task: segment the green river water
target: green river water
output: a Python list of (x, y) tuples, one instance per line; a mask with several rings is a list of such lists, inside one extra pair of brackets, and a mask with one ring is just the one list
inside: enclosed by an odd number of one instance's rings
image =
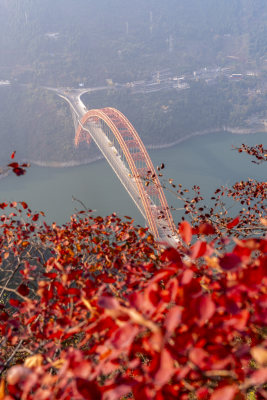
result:
[[(101, 160), (94, 163), (77, 167), (57, 168), (31, 166), (25, 176), (17, 177), (12, 174), (0, 181), (0, 201), (26, 201), (33, 210), (41, 210), (45, 212), (47, 221), (61, 224), (69, 220), (70, 215), (75, 212), (75, 207), (81, 209), (80, 205), (72, 200), (73, 195), (84, 203), (88, 208), (96, 210), (95, 215), (108, 215), (115, 211), (121, 216), (128, 215), (133, 217), (137, 223), (144, 225), (144, 221), (136, 207), (105, 160)], [(219, 185), (230, 185), (237, 181), (248, 177), (266, 181), (266, 165), (256, 165), (252, 163), (250, 157), (232, 150), (232, 145), (238, 146), (242, 143), (253, 145), (262, 143), (266, 145), (267, 133), (260, 133), (248, 135), (233, 135), (223, 132), (194, 137), (173, 147), (159, 150), (148, 150), (155, 167), (164, 161), (166, 166), (163, 171), (166, 178), (173, 178), (176, 184), (180, 183), (190, 189), (195, 184), (199, 185), (207, 199)], [(167, 195), (169, 203), (175, 207), (181, 206), (173, 195)], [(174, 217), (176, 223), (183, 213), (176, 210)]]

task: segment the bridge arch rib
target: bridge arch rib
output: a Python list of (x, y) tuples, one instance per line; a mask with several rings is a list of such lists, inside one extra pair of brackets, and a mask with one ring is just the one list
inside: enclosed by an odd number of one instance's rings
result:
[[(115, 147), (116, 151), (126, 168), (130, 173), (129, 175), (134, 181), (139, 194), (149, 227), (155, 238), (159, 238), (176, 235), (176, 229), (165, 196), (151, 160), (142, 141), (130, 121), (119, 111), (114, 108), (107, 108), (90, 110), (86, 112), (80, 121), (75, 137), (75, 145), (78, 146), (83, 140), (90, 144), (92, 131), (95, 127), (100, 128), (103, 135), (106, 135), (110, 146)], [(147, 176), (151, 177), (149, 184), (142, 178)]]

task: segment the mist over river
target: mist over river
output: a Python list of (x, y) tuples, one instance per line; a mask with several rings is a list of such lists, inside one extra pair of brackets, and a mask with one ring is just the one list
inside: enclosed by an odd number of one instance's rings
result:
[[(105, 160), (101, 160), (90, 164), (66, 168), (55, 168), (31, 166), (24, 177), (16, 177), (13, 173), (0, 181), (0, 202), (7, 201), (26, 201), (33, 211), (45, 211), (47, 221), (61, 224), (69, 220), (70, 215), (74, 213), (76, 208), (80, 210), (82, 205), (72, 201), (72, 196), (82, 201), (88, 208), (96, 210), (95, 214), (104, 216), (115, 212), (122, 216), (127, 215), (133, 217), (137, 223), (145, 225), (144, 220), (129, 196)], [(173, 147), (160, 150), (148, 150), (155, 167), (164, 161), (166, 166), (163, 172), (166, 179), (173, 178), (176, 185), (180, 183), (189, 189), (195, 184), (200, 186), (203, 194), (208, 198), (219, 185), (230, 185), (237, 181), (247, 179), (248, 177), (260, 180), (266, 180), (267, 173), (266, 164), (257, 165), (251, 162), (251, 157), (232, 150), (232, 146), (238, 146), (244, 143), (249, 145), (262, 144), (266, 145), (267, 133), (260, 133), (248, 135), (238, 134), (234, 135), (222, 132), (192, 138)], [(170, 205), (178, 208), (183, 205), (172, 195), (166, 194)], [(183, 211), (176, 211), (173, 215), (176, 222), (180, 219)]]

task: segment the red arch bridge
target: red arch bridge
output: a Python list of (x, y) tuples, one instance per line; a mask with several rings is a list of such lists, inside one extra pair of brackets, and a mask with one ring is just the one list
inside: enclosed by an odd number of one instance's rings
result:
[(75, 140), (76, 147), (83, 141), (90, 143), (92, 138), (114, 171), (147, 222), (150, 230), (153, 234), (155, 238), (167, 241), (172, 245), (177, 243), (176, 230), (168, 204), (151, 160), (142, 141), (133, 126), (125, 116), (119, 111), (113, 108), (105, 108), (101, 109), (94, 109), (86, 112), (80, 120), (76, 131)]
[[(168, 243), (173, 246), (177, 245), (179, 240), (173, 219), (166, 199), (159, 180), (151, 160), (142, 141), (133, 126), (125, 116), (121, 112), (114, 108), (93, 109), (88, 111), (81, 99), (81, 95), (93, 89), (85, 89), (80, 90), (76, 89), (52, 88), (46, 88), (55, 92), (69, 103), (72, 113), (76, 130), (75, 135), (75, 145), (77, 146), (84, 141), (90, 143), (92, 138), (112, 168), (145, 219), (151, 232), (155, 238)], [(107, 89), (105, 87), (94, 89), (93, 90)]]

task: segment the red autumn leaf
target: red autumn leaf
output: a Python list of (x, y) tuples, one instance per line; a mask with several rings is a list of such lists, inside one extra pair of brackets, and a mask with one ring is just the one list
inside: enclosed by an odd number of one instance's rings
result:
[[(258, 267), (260, 268), (252, 268), (247, 271), (245, 276), (244, 277), (244, 283), (245, 285), (248, 281), (250, 284), (251, 285), (257, 285), (261, 284), (263, 280), (266, 275), (266, 270), (262, 267)], [(266, 269), (267, 267), (267, 262), (266, 264)]]
[(15, 162), (8, 164), (9, 167), (14, 168), (18, 168), (19, 166), (20, 165), (16, 162)]
[(166, 384), (171, 378), (175, 370), (174, 367), (174, 361), (169, 351), (164, 348), (161, 352), (160, 359), (160, 363), (159, 368), (156, 373), (154, 377), (154, 381), (156, 385), (161, 387), (162, 386)]
[(215, 229), (211, 224), (207, 223), (202, 223), (204, 224), (200, 224), (198, 228), (198, 233), (204, 235), (211, 235), (216, 233)]
[(182, 308), (178, 306), (173, 306), (169, 311), (166, 317), (165, 322), (166, 332), (167, 330), (168, 335), (172, 335), (172, 334), (178, 326), (180, 324), (181, 320), (182, 312)]
[(191, 242), (192, 236), (192, 230), (191, 226), (187, 221), (183, 221), (179, 226), (179, 233), (183, 241), (187, 244), (189, 244)]
[(207, 400), (209, 395), (209, 391), (207, 387), (203, 387), (199, 389), (198, 389), (196, 393), (197, 395), (197, 399), (200, 400)]
[(37, 213), (38, 214), (34, 214), (33, 218), (32, 216), (32, 221), (34, 221), (34, 222), (38, 220), (39, 218), (39, 214)]
[(21, 202), (20, 203), (24, 209), (27, 209), (28, 207), (27, 203), (23, 201)]
[(227, 228), (230, 229), (231, 229), (237, 225), (238, 225), (239, 221), (240, 221), (239, 217), (236, 218), (232, 220), (232, 221), (227, 224)]
[(242, 330), (246, 329), (248, 320), (250, 315), (249, 311), (247, 309), (243, 309), (239, 314), (236, 314), (228, 319), (224, 321), (224, 326), (227, 327), (233, 327), (238, 330), (242, 331)]
[(47, 339), (60, 339), (62, 337), (63, 331), (59, 329), (60, 330), (58, 330), (47, 337), (49, 338)]
[(122, 398), (126, 398), (125, 396), (131, 392), (131, 386), (127, 385), (114, 385), (114, 388), (109, 390), (105, 391), (103, 399), (106, 400), (117, 400)]
[(179, 284), (177, 278), (171, 278), (167, 284), (165, 288), (165, 292), (166, 292), (164, 296), (162, 297), (168, 298), (169, 296), (170, 300), (168, 302), (167, 300), (168, 304), (170, 301), (173, 302), (175, 301), (177, 295)]
[[(266, 239), (262, 239), (260, 242), (259, 246), (260, 250), (264, 253), (267, 253), (267, 241)], [(265, 266), (267, 263), (267, 262), (266, 262)], [(266, 259), (267, 260), (267, 256)]]
[(204, 349), (200, 348), (192, 348), (189, 353), (189, 357), (190, 361), (194, 363), (195, 365), (201, 369), (206, 369), (209, 364), (209, 353), (207, 353)]
[(14, 159), (16, 152), (17, 151), (13, 151), (13, 152), (10, 157), (12, 159)]
[(262, 385), (267, 383), (267, 368), (261, 368), (253, 373), (250, 378), (249, 381), (251, 385)]
[(241, 264), (241, 260), (240, 257), (233, 253), (226, 253), (223, 258), (221, 258), (219, 262), (222, 269), (226, 271), (232, 271), (238, 269), (238, 268)]
[(56, 287), (57, 291), (57, 292), (61, 297), (61, 295), (65, 295), (66, 293), (66, 291), (64, 287), (60, 282), (56, 281), (55, 283), (54, 281), (54, 286)]
[(7, 377), (7, 381), (8, 385), (14, 386), (15, 385), (19, 382), (25, 380), (25, 378), (29, 376), (31, 372), (31, 370), (21, 365), (14, 365), (8, 370)]
[(201, 297), (198, 304), (199, 304), (199, 313), (200, 319), (199, 323), (202, 324), (208, 321), (213, 315), (216, 309), (215, 305), (210, 296), (211, 295), (206, 295)]
[(24, 296), (27, 296), (29, 293), (29, 289), (25, 284), (21, 284), (18, 288), (17, 290), (18, 292), (19, 293)]
[[(133, 395), (135, 400), (150, 400), (151, 398), (149, 391), (149, 389), (145, 383), (144, 383), (137, 385), (133, 385), (132, 390)], [(159, 400), (163, 400), (161, 395), (161, 397), (156, 396)], [(160, 393), (159, 391), (158, 393)]]
[[(0, 313), (0, 321), (7, 321), (9, 319), (9, 315), (4, 311), (5, 312)], [(1, 396), (0, 398), (1, 400)]]
[(115, 331), (114, 335), (111, 340), (111, 342), (115, 348), (115, 349), (119, 349), (122, 350), (126, 348), (131, 348), (130, 347), (132, 343), (139, 331), (139, 328), (130, 324), (125, 324), (125, 325), (121, 327), (116, 331)]
[(16, 307), (16, 308), (20, 306), (20, 302), (16, 299), (10, 299), (9, 302), (11, 306)]
[(100, 274), (102, 275), (98, 275), (97, 279), (101, 281), (101, 282), (108, 283), (112, 283), (116, 282), (116, 279), (111, 276), (109, 276), (106, 274)]
[(205, 255), (206, 255), (207, 249), (207, 243), (202, 241), (197, 241), (192, 247), (191, 245), (190, 251), (190, 255), (192, 259), (200, 258), (201, 257)]
[(80, 289), (75, 288), (71, 288), (67, 290), (68, 295), (70, 295), (79, 296), (81, 293)]
[(82, 378), (76, 378), (76, 384), (78, 392), (82, 395), (84, 399), (89, 400), (101, 400), (102, 398), (101, 392), (98, 385), (94, 382), (92, 382)]
[(192, 235), (197, 235), (199, 233), (199, 229), (197, 225), (196, 227), (192, 227)]
[(18, 168), (13, 168), (13, 172), (18, 176), (24, 175), (26, 172), (23, 168), (17, 167)]
[(25, 321), (25, 324), (28, 325), (32, 323), (37, 317), (38, 319), (38, 316), (34, 315), (32, 317)]
[(180, 282), (182, 286), (186, 285), (190, 283), (192, 279), (194, 274), (192, 270), (190, 269), (186, 269), (182, 274), (180, 280)]
[(230, 385), (219, 389), (215, 390), (212, 395), (210, 399), (211, 400), (233, 400), (237, 391), (237, 390), (236, 386)]
[(161, 256), (161, 260), (164, 261), (176, 263), (180, 263), (182, 262), (181, 257), (178, 251), (175, 249), (171, 247), (169, 248), (168, 248), (163, 252)]
[(243, 246), (238, 245), (234, 247), (233, 253), (237, 255), (241, 258), (242, 261), (247, 262), (250, 260), (251, 252), (252, 254), (253, 249), (247, 248), (249, 247)]

